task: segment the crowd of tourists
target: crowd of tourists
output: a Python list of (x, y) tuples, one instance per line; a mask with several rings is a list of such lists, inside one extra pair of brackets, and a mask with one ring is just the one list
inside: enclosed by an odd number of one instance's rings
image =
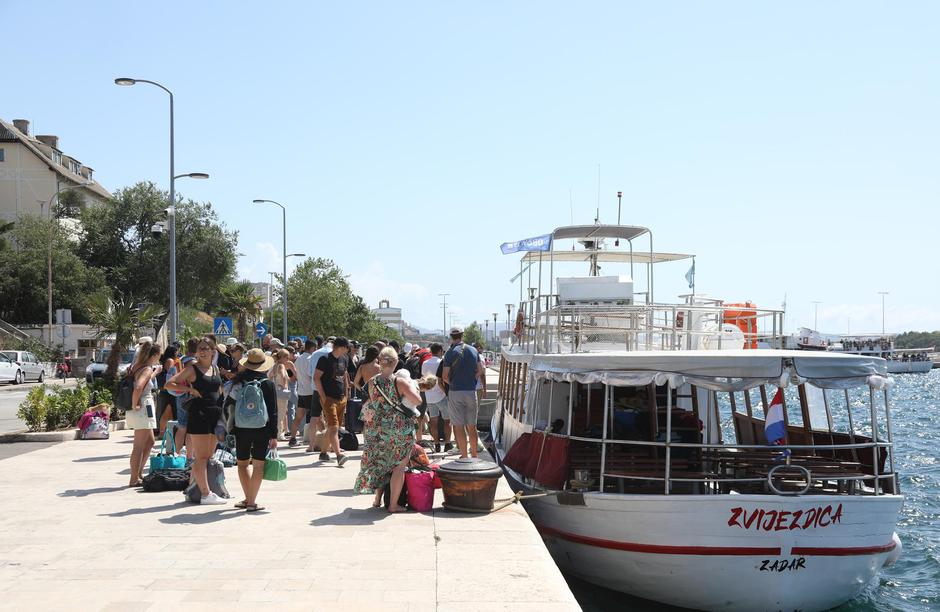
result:
[(479, 441), (476, 426), (479, 402), (486, 390), (485, 369), (479, 346), (464, 344), (462, 327), (451, 328), (449, 348), (435, 342), (426, 347), (382, 339), (366, 347), (343, 336), (284, 341), (267, 334), (258, 348), (248, 348), (234, 337), (220, 343), (213, 334), (162, 349), (147, 337), (140, 339), (134, 361), (125, 374), (133, 383), (132, 408), (126, 412), (126, 426), (135, 431), (130, 460), (130, 487), (141, 486), (156, 435), (170, 435), (181, 456), (185, 456), (202, 504), (224, 504), (228, 502), (211, 490), (207, 468), (217, 449), (233, 446), (238, 475), (244, 498), (234, 505), (251, 513), (263, 509), (257, 503), (267, 457), (281, 445), (298, 448), (306, 437), (306, 452), (318, 453), (316, 462), (344, 467), (347, 461), (340, 437), (353, 435), (346, 427), (350, 419), (360, 421), (364, 440), (360, 469), (353, 485), (355, 492), (375, 495), (373, 506), (380, 507), (384, 490), (389, 489), (388, 512), (404, 511), (398, 503), (407, 467), (424, 451), (477, 458)]

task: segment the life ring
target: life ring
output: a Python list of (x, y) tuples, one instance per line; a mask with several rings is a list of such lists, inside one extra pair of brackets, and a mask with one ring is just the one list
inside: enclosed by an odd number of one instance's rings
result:
[(512, 331), (513, 335), (520, 339), (524, 325), (524, 314), (521, 308), (520, 308), (517, 313), (516, 321)]

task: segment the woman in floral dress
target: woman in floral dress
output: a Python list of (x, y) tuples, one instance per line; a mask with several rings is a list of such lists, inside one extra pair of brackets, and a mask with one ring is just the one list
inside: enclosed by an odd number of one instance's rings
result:
[(384, 486), (391, 482), (391, 502), (388, 510), (392, 513), (401, 512), (406, 509), (397, 504), (404, 482), (404, 474), (410, 460), (415, 438), (415, 424), (413, 418), (406, 417), (394, 408), (394, 404), (400, 402), (403, 397), (420, 404), (421, 399), (407, 384), (399, 383), (393, 372), (399, 361), (397, 353), (392, 347), (385, 347), (379, 354), (377, 361), (381, 370), (369, 383), (369, 402), (361, 415), (366, 424), (364, 435), (365, 445), (361, 461), (361, 468), (354, 487), (358, 493), (375, 493), (373, 507), (380, 507)]

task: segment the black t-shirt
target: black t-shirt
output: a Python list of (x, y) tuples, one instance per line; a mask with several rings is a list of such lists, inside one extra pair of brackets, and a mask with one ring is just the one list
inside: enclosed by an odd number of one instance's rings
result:
[(340, 400), (345, 397), (344, 386), (344, 378), (348, 370), (348, 356), (344, 355), (340, 357), (334, 356), (332, 352), (319, 359), (316, 369), (322, 371), (321, 382), (326, 396), (335, 399)]

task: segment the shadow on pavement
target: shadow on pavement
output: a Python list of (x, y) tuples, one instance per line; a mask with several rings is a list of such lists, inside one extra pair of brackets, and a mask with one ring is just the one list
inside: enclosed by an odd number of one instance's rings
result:
[(131, 508), (123, 511), (111, 513), (99, 514), (101, 516), (113, 517), (117, 518), (137, 515), (161, 512), (188, 507), (193, 504), (185, 500), (180, 500), (179, 502), (160, 506), (141, 508)]
[(343, 489), (330, 491), (322, 491), (317, 493), (317, 495), (332, 497), (355, 497), (359, 495), (356, 491), (351, 488), (347, 489)]
[(59, 497), (83, 497), (94, 494), (116, 492), (124, 490), (128, 488), (127, 486), (115, 486), (113, 487), (103, 487), (91, 489), (72, 489), (64, 491), (58, 494)]
[(310, 522), (310, 526), (339, 525), (343, 526), (350, 525), (364, 525), (373, 524), (386, 518), (390, 514), (383, 508), (358, 509), (348, 508), (346, 510), (334, 515), (322, 517), (315, 519)]
[[(205, 524), (217, 522), (240, 516), (245, 514), (245, 512), (231, 507), (204, 513), (195, 513), (179, 514), (159, 519), (160, 522), (166, 524)], [(187, 502), (189, 506), (194, 505)]]
[(121, 454), (123, 455), (100, 456), (92, 457), (86, 457), (72, 460), (74, 462), (78, 463), (95, 462), (99, 462), (112, 460), (119, 459), (127, 459), (129, 456)]

